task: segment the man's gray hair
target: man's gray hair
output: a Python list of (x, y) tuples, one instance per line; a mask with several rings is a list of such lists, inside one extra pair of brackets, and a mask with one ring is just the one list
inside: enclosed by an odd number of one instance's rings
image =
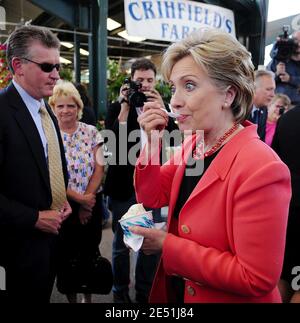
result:
[(254, 79), (255, 87), (259, 82), (259, 80), (263, 77), (268, 77), (274, 79), (275, 79), (275, 75), (272, 71), (268, 70), (260, 69), (261, 70), (256, 70), (254, 73)]

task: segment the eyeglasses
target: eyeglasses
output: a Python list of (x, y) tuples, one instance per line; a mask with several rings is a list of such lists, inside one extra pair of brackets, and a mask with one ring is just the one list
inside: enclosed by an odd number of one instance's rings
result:
[(48, 73), (52, 72), (52, 71), (55, 67), (58, 72), (60, 68), (60, 64), (41, 63), (36, 62), (31, 60), (27, 58), (21, 58), (23, 59), (33, 63), (39, 66), (42, 71), (46, 73)]

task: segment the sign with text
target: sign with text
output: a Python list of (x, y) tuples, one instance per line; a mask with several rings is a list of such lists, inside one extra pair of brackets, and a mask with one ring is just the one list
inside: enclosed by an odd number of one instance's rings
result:
[(205, 4), (200, 2), (180, 0), (162, 1), (125, 0), (124, 3), (125, 20), (127, 33), (131, 36), (138, 36), (151, 39), (174, 42), (184, 38), (193, 31), (203, 27), (213, 27), (227, 32), (235, 36), (235, 24), (233, 11), (218, 6)]

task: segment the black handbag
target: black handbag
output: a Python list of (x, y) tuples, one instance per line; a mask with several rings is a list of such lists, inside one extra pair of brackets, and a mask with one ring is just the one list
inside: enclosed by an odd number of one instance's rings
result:
[(99, 251), (89, 260), (83, 259), (80, 256), (70, 259), (63, 264), (59, 271), (57, 282), (58, 291), (64, 294), (73, 293), (109, 294), (112, 288), (113, 282), (112, 267), (110, 261), (106, 258), (101, 256)]
[(87, 268), (87, 274), (83, 282), (81, 287), (82, 289), (82, 293), (103, 294), (109, 294), (112, 288), (113, 283), (113, 279), (112, 268), (110, 261), (106, 258), (98, 254), (92, 260), (92, 261)]

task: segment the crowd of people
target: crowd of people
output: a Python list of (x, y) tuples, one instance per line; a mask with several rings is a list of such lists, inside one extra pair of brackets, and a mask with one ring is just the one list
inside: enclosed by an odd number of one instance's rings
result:
[[(84, 86), (59, 79), (59, 58), (60, 42), (48, 28), (25, 25), (17, 28), (9, 37), (7, 43), (7, 60), (13, 76), (12, 84), (0, 92), (1, 117), (0, 122), (0, 265), (6, 269), (6, 289), (9, 300), (49, 303), (55, 281), (59, 292), (65, 295), (70, 303), (76, 303), (80, 292), (72, 278), (72, 266), (79, 262), (86, 269), (100, 253), (103, 219), (107, 212), (102, 193), (108, 197), (113, 231), (112, 251), (113, 299), (114, 303), (149, 303), (249, 302), (260, 303), (300, 302), (300, 295), (293, 285), (293, 269), (300, 264), (298, 248), (299, 233), (299, 179), (300, 159), (298, 145), (300, 106), (300, 32), (293, 34), (295, 41), (299, 43), (298, 49), (285, 63), (274, 58), (267, 69), (255, 71), (248, 50), (228, 33), (212, 29), (202, 29), (169, 46), (164, 53), (160, 70), (164, 78), (170, 85), (172, 96), (170, 102), (166, 102), (155, 88), (157, 68), (149, 59), (141, 58), (132, 63), (130, 79), (121, 86), (118, 100), (108, 106), (104, 127), (115, 135), (113, 162), (106, 167), (103, 152), (105, 138), (96, 127), (96, 116)], [(130, 248), (124, 241), (124, 233), (118, 221), (135, 203), (141, 203), (152, 212), (154, 223), (163, 222), (161, 207), (169, 207), (165, 227), (130, 227), (129, 231), (144, 237), (135, 266), (135, 301), (129, 295), (130, 273)], [(163, 163), (163, 143), (172, 131), (180, 131), (180, 147), (167, 162)], [(92, 292), (83, 292), (81, 302), (92, 303)], [(139, 134), (136, 142), (128, 139), (133, 131)], [(88, 270), (83, 269), (83, 275), (88, 275)]]

